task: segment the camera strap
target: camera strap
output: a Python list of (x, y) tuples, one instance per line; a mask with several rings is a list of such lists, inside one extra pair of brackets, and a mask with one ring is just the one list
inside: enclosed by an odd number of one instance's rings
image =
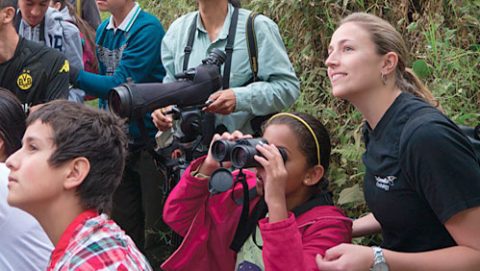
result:
[(223, 89), (229, 89), (230, 73), (231, 65), (234, 42), (235, 38), (238, 19), (238, 8), (234, 8), (234, 11), (231, 19), (229, 31), (227, 39), (227, 44), (225, 48), (226, 56), (225, 64), (224, 68), (223, 85)]
[(186, 47), (184, 49), (185, 57), (184, 55), (183, 69), (181, 70), (185, 71), (187, 70), (190, 56), (192, 49), (196, 32), (197, 27), (196, 26), (197, 24), (198, 12), (194, 17), (193, 21), (190, 27), (188, 39)]
[[(253, 209), (251, 215), (245, 219), (244, 214), (245, 204), (243, 205), (242, 214), (233, 239), (230, 245), (231, 249), (238, 253), (243, 245), (251, 234), (254, 242), (261, 250), (262, 246), (258, 245), (256, 239), (256, 229), (259, 220), (265, 217), (268, 212), (268, 207), (263, 197), (262, 196)], [(292, 212), (296, 218), (317, 206), (333, 206), (333, 200), (332, 193), (328, 191), (323, 191), (312, 196), (309, 200), (293, 209)]]
[[(254, 25), (254, 20), (259, 14), (255, 12), (251, 12), (247, 19), (246, 26), (246, 38), (250, 65), (253, 76), (249, 81), (245, 82), (244, 86), (254, 82), (259, 81), (258, 76), (258, 51)], [(225, 48), (226, 56), (223, 75), (223, 89), (229, 89), (229, 85), (233, 48), (235, 38), (237, 22), (238, 22), (238, 8), (234, 8), (234, 11), (232, 15), (231, 22), (227, 39), (227, 44)], [(194, 18), (190, 27), (187, 44), (184, 50), (185, 55), (183, 65), (183, 71), (187, 70), (190, 56), (192, 50), (197, 28), (197, 24), (198, 12), (194, 17)], [(275, 114), (274, 113), (263, 116), (257, 116), (250, 120), (250, 124), (255, 135), (258, 136), (261, 134), (261, 124)], [(216, 132), (221, 132), (222, 129), (227, 130), (225, 127), (219, 127)]]
[[(232, 15), (230, 24), (229, 31), (227, 38), (227, 43), (225, 49), (226, 54), (226, 58), (224, 66), (223, 81), (223, 89), (229, 89), (230, 74), (233, 50), (236, 32), (238, 17), (239, 10), (235, 7)], [(184, 57), (183, 67), (183, 71), (187, 70), (190, 56), (192, 51), (195, 37), (197, 28), (198, 12), (194, 17), (193, 21), (190, 27), (188, 39), (186, 47), (184, 49), (185, 56)]]

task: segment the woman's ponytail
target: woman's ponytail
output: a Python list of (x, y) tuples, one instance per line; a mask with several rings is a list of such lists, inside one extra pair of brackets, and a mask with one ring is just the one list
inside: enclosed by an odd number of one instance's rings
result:
[(412, 69), (407, 68), (401, 73), (403, 74), (397, 77), (397, 84), (400, 89), (406, 92), (408, 92), (422, 99), (441, 110), (441, 107), (437, 99), (433, 95), (432, 93), (421, 80), (417, 77)]

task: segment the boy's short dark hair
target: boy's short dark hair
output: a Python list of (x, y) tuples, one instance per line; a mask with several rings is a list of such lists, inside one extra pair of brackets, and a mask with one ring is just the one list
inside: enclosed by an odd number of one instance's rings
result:
[(0, 8), (11, 7), (15, 8), (16, 10), (17, 8), (17, 4), (18, 4), (17, 2), (19, 1), (15, 0), (0, 0)]
[(102, 212), (109, 212), (111, 208), (112, 196), (122, 178), (127, 150), (127, 139), (124, 122), (120, 118), (109, 112), (93, 108), (85, 105), (63, 100), (55, 100), (42, 105), (39, 109), (30, 114), (27, 119), (27, 127), (38, 120), (45, 124), (50, 125), (53, 131), (53, 142), (56, 148), (47, 162), (54, 168), (77, 157), (86, 157), (90, 164), (90, 170), (84, 181), (76, 190), (80, 198), (84, 208), (89, 209), (93, 208)]

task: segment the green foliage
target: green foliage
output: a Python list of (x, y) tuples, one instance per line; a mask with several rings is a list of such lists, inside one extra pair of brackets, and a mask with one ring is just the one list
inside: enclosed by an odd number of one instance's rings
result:
[(360, 195), (364, 170), (361, 160), (363, 149), (360, 129), (362, 122), (362, 116), (346, 103), (335, 99), (330, 93), (330, 87), (324, 62), (329, 40), (336, 27), (336, 22), (353, 11), (364, 11), (375, 14), (392, 23), (403, 35), (409, 46), (413, 62), (412, 69), (426, 82), (440, 102), (446, 113), (456, 122), (467, 125), (472, 125), (480, 122), (480, 96), (478, 91), (480, 83), (480, 47), (478, 38), (480, 34), (480, 1), (381, 1), (377, 0), (349, 1), (310, 1), (252, 0), (243, 2), (250, 9), (258, 11), (272, 18), (279, 26), (291, 60), (301, 80), (302, 96), (291, 109), (311, 113), (322, 118), (331, 132), (334, 146), (331, 176), (333, 188), (339, 204), (356, 218), (366, 211), (363, 199)]
[(166, 31), (169, 26), (175, 19), (188, 12), (196, 10), (196, 0), (138, 0), (141, 7), (156, 15), (160, 20)]
[[(273, 19), (278, 25), (290, 58), (301, 81), (301, 96), (290, 110), (300, 111), (310, 113), (322, 119), (331, 133), (334, 146), (330, 176), (336, 200), (350, 217), (358, 217), (368, 212), (362, 194), (364, 170), (361, 159), (364, 148), (361, 139), (362, 116), (348, 103), (334, 98), (330, 93), (330, 86), (324, 63), (328, 45), (337, 23), (341, 18), (354, 11), (364, 11), (375, 14), (389, 21), (402, 34), (408, 45), (414, 62), (410, 65), (432, 90), (440, 102), (447, 115), (460, 124), (471, 125), (480, 123), (480, 96), (479, 92), (480, 80), (480, 1), (441, 1), (429, 0), (425, 1), (407, 0), (275, 0), (243, 0), (242, 5), (246, 8), (259, 12)], [(166, 28), (177, 17), (196, 8), (195, 0), (144, 0), (140, 3), (158, 16)], [(378, 241), (377, 237), (366, 239), (356, 239), (355, 242), (367, 244)]]
[(424, 79), (428, 77), (431, 73), (431, 69), (428, 67), (427, 63), (423, 60), (417, 60), (412, 64), (412, 68), (415, 73), (419, 78)]

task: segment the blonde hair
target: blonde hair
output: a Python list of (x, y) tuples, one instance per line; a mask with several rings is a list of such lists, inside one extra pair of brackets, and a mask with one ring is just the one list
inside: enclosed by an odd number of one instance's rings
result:
[(398, 56), (398, 62), (395, 73), (395, 84), (400, 90), (411, 93), (417, 97), (421, 98), (435, 107), (440, 107), (437, 99), (435, 99), (432, 93), (414, 73), (407, 65), (409, 60), (409, 52), (402, 36), (390, 23), (372, 14), (357, 12), (358, 13), (353, 13), (343, 19), (340, 23), (340, 25), (347, 23), (353, 23), (357, 24), (369, 33), (379, 55), (384, 55), (390, 52), (395, 52)]

